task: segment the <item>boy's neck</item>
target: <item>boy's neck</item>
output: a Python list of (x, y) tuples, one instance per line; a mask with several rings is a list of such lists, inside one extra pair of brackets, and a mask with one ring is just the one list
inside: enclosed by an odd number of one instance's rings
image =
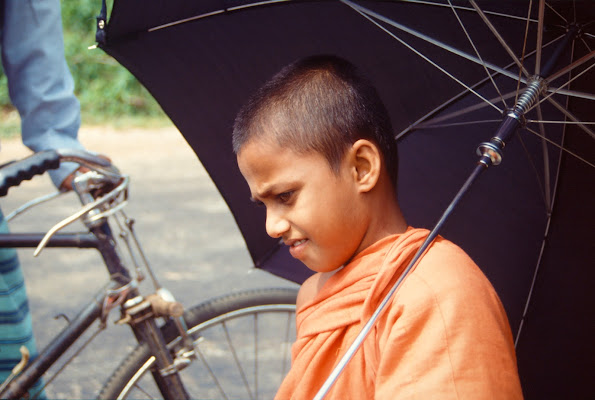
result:
[(407, 229), (408, 225), (401, 210), (392, 186), (385, 181), (380, 181), (374, 191), (369, 193), (371, 197), (368, 202), (370, 221), (366, 241), (370, 244), (374, 243), (384, 238), (392, 235), (404, 233)]

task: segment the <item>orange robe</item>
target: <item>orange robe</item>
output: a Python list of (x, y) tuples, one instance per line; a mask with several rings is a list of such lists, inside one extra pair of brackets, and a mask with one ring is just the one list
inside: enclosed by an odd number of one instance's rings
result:
[[(368, 336), (343, 371), (325, 399), (491, 399), (522, 399), (512, 337), (506, 314), (494, 289), (481, 271), (462, 249), (439, 236), (406, 277)], [(292, 367), (277, 393), (276, 399), (312, 399), (398, 277), (406, 267), (427, 235), (427, 230), (409, 228), (405, 233), (385, 238), (361, 252), (349, 264), (329, 278), (313, 300), (301, 306), (297, 313), (297, 339), (292, 348)]]

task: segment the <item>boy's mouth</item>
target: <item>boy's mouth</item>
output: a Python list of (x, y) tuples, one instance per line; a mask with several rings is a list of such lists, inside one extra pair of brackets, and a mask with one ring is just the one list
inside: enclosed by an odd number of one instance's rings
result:
[(292, 241), (286, 244), (289, 246), (290, 253), (293, 257), (300, 260), (304, 253), (305, 247), (308, 241), (308, 239), (299, 239), (301, 240)]
[(293, 247), (296, 247), (306, 242), (308, 240), (306, 239), (301, 239), (303, 240), (299, 240), (294, 242), (289, 246)]

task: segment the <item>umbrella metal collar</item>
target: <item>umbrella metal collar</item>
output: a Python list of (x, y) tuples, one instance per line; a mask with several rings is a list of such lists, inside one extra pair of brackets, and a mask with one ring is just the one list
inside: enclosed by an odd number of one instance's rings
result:
[(500, 164), (502, 160), (502, 151), (508, 141), (520, 126), (524, 126), (526, 121), (525, 115), (531, 107), (537, 100), (540, 94), (544, 93), (547, 88), (546, 80), (539, 76), (535, 76), (530, 79), (526, 88), (512, 109), (507, 110), (501, 123), (496, 132), (496, 135), (487, 142), (483, 142), (478, 146), (477, 153), (481, 158), (479, 162), (487, 167)]

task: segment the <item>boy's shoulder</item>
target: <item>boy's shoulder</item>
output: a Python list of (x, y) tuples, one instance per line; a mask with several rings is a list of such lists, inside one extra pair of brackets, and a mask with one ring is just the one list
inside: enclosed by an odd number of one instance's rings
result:
[(474, 261), (461, 247), (450, 241), (440, 237), (435, 241), (427, 252), (421, 259), (418, 265), (410, 274), (413, 279), (409, 279), (407, 286), (415, 292), (417, 296), (424, 296), (428, 299), (439, 299), (451, 301), (456, 298), (472, 303), (481, 299), (491, 298), (493, 300), (498, 298), (494, 287), (478, 265)]
[(337, 270), (329, 272), (322, 272), (316, 273), (304, 281), (301, 286), (299, 290), (296, 302), (296, 307), (298, 311), (301, 307), (301, 306), (311, 301), (315, 298), (322, 288), (326, 282)]

